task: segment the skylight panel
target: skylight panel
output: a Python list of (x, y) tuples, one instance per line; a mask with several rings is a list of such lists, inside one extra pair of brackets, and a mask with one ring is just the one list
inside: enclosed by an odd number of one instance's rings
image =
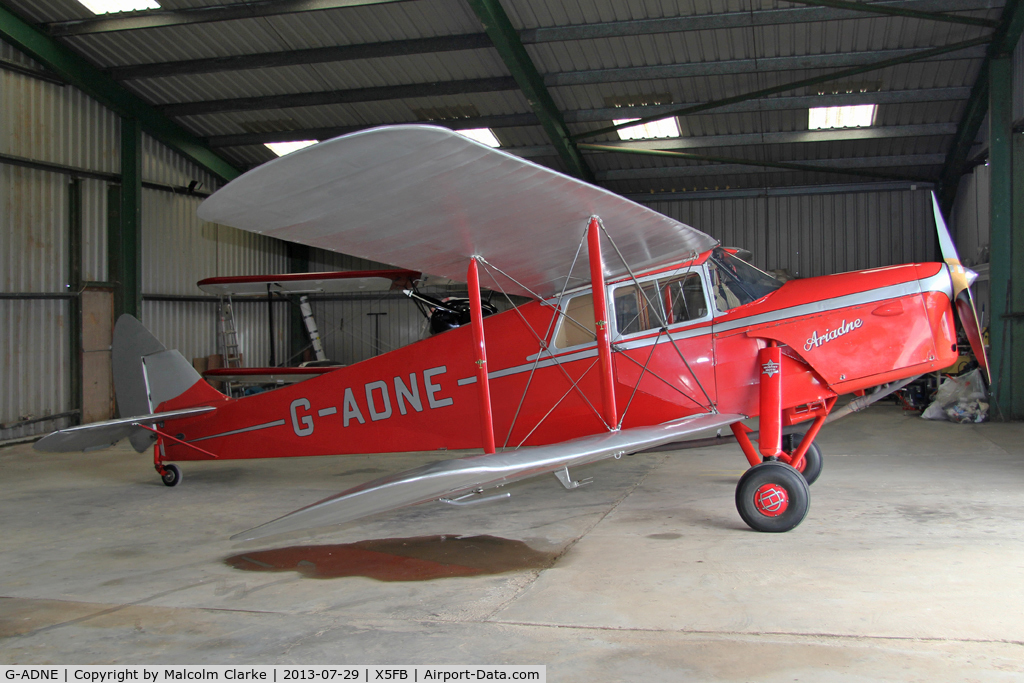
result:
[(809, 109), (808, 126), (810, 130), (838, 128), (869, 127), (873, 124), (877, 107), (874, 103), (864, 105), (823, 107)]
[[(680, 137), (677, 121), (674, 116), (661, 120), (620, 129), (617, 132), (621, 140), (643, 140)], [(614, 125), (618, 125), (638, 120), (634, 118), (613, 120)]]
[(92, 12), (98, 15), (102, 14), (159, 9), (161, 8), (160, 4), (154, 0), (79, 0), (79, 2)]
[(265, 143), (265, 146), (275, 153), (279, 157), (318, 143), (318, 140), (303, 140), (301, 141), (278, 142), (270, 143)]
[(493, 148), (499, 148), (501, 145), (493, 132), (490, 128), (479, 128), (477, 129), (465, 129), (455, 130), (455, 132)]

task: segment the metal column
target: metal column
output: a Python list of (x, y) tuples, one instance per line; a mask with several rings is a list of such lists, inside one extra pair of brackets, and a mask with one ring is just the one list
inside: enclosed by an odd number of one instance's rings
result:
[(114, 305), (116, 318), (125, 313), (131, 314), (137, 318), (141, 317), (141, 165), (141, 126), (136, 119), (121, 118), (121, 186), (116, 192), (112, 189), (108, 196), (110, 202), (108, 220), (108, 249), (110, 273), (109, 279), (116, 284)]
[[(1014, 419), (1024, 419), (1024, 199), (1013, 200), (1012, 215), (1012, 249), (1009, 265), (1011, 276), (1010, 283), (1010, 310), (1013, 316), (1003, 321), (1010, 329), (1009, 339), (1012, 346), (1005, 349), (1005, 356), (1011, 359), (1012, 365), (1009, 387), (1012, 391), (1010, 414)], [(1012, 185), (1018, 198), (1024, 190), (1024, 132), (1012, 133), (1013, 174)]]
[(68, 275), (67, 281), (69, 293), (73, 296), (68, 300), (69, 308), (68, 324), (70, 360), (70, 387), (71, 409), (79, 411), (76, 422), (81, 423), (84, 405), (83, 349), (82, 328), (82, 306), (81, 293), (83, 288), (82, 271), (83, 240), (82, 205), (82, 186), (80, 178), (71, 178), (68, 185), (68, 220), (69, 224)]
[(1012, 107), (1012, 58), (1003, 56), (991, 59), (989, 69), (989, 161), (991, 177), (990, 192), (990, 336), (993, 401), (1004, 418), (1011, 419), (1015, 416), (1013, 396), (1014, 392), (1013, 374), (1014, 358), (1013, 327), (1010, 316), (1014, 310), (1010, 294), (1013, 245), (1012, 234), (1013, 200)]

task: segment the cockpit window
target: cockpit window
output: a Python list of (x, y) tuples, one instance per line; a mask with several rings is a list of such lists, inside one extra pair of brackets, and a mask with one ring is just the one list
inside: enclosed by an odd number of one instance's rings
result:
[(657, 281), (650, 281), (642, 285), (642, 291), (638, 291), (635, 284), (617, 287), (614, 291), (614, 307), (619, 335), (626, 335), (650, 329), (660, 328), (664, 323), (664, 311), (662, 310)]
[(662, 283), (665, 303), (669, 314), (668, 319), (669, 324), (679, 323), (704, 317), (708, 313), (700, 276), (696, 273), (688, 273), (684, 275)]
[(592, 294), (586, 293), (572, 298), (565, 304), (564, 313), (558, 330), (554, 339), (555, 348), (565, 348), (594, 342), (596, 336), (595, 329), (595, 320)]
[(718, 309), (724, 312), (761, 298), (781, 287), (783, 283), (725, 250), (719, 247), (714, 250), (708, 262), (714, 296)]
[(612, 295), (618, 338), (624, 336), (696, 320), (706, 316), (708, 311), (700, 275), (694, 271), (681, 275), (660, 279), (650, 279), (640, 283), (640, 289), (633, 283), (616, 286)]

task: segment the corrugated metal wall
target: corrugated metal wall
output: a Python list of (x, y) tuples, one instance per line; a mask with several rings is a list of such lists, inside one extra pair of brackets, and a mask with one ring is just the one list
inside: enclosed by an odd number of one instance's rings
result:
[(909, 262), (935, 260), (935, 241), (929, 194), (924, 190), (711, 200), (648, 202), (650, 207), (716, 237), (725, 245), (748, 249), (753, 252), (755, 265), (766, 270), (784, 269), (795, 277), (809, 277)]
[[(78, 90), (0, 69), (0, 154), (109, 173), (117, 171), (118, 159), (118, 118)], [(69, 176), (0, 163), (0, 292), (66, 298), (69, 274)], [(0, 299), (0, 325), (4, 331), (0, 339), (0, 426), (68, 412), (74, 407), (70, 391), (70, 299), (62, 298), (7, 299)], [(107, 280), (106, 209), (106, 182), (82, 179), (82, 280)], [(11, 429), (0, 428), (0, 440), (32, 435), (74, 423), (70, 417)], [(32, 68), (38, 65), (9, 46), (0, 43), (0, 57)]]
[(955, 204), (949, 220), (952, 233), (962, 260), (967, 265), (974, 265), (988, 262), (989, 229), (990, 217), (990, 169), (989, 165), (981, 165), (974, 168), (972, 172), (962, 178), (959, 185)]
[[(288, 267), (284, 243), (252, 233), (200, 221), (196, 214), (201, 197), (144, 188), (142, 206), (142, 255), (143, 321), (169, 348), (177, 348), (187, 359), (218, 353), (216, 338), (218, 308), (215, 302), (175, 301), (168, 297), (196, 297), (205, 295), (195, 284), (204, 278), (248, 274), (286, 272)], [(143, 181), (180, 188), (198, 180), (200, 189), (214, 189), (214, 179), (150, 137), (143, 135)], [(241, 349), (247, 365), (265, 365), (270, 361), (269, 314), (265, 301), (239, 299), (235, 307), (235, 318)], [(275, 325), (275, 347), (279, 357), (288, 338), (287, 303), (275, 304), (275, 320), (284, 323)], [(161, 295), (161, 300), (146, 299), (152, 295)]]
[[(0, 336), (0, 423), (9, 424), (67, 412), (71, 407), (69, 372), (69, 338), (64, 328), (69, 315), (69, 300), (0, 300), (0, 323), (4, 332)], [(68, 417), (60, 420), (39, 422), (21, 427), (6, 429), (0, 428), (0, 440), (18, 438), (46, 432), (72, 424)]]
[[(0, 327), (4, 332), (0, 339), (0, 425), (9, 425), (50, 415), (57, 415), (71, 411), (69, 336), (67, 329), (70, 301), (56, 297), (68, 295), (68, 177), (28, 168), (0, 165), (0, 292), (53, 298), (0, 299)], [(48, 429), (46, 422), (10, 429), (0, 428), (0, 440), (30, 435)], [(72, 424), (68, 417), (55, 422), (61, 426)]]
[[(72, 411), (68, 284), (69, 270), (69, 175), (0, 163), (0, 293), (27, 294), (52, 298), (0, 298), (0, 426)], [(194, 285), (198, 279), (215, 276), (287, 271), (284, 244), (258, 235), (200, 222), (195, 215), (200, 198), (163, 190), (144, 189), (142, 207), (143, 322), (170, 347), (180, 349), (188, 358), (216, 353), (216, 302), (198, 300), (204, 294)], [(0, 154), (103, 173), (119, 173), (119, 118), (74, 88), (0, 69)], [(82, 179), (82, 280), (107, 282), (107, 180)], [(214, 190), (214, 179), (147, 135), (143, 137), (143, 180), (180, 189), (196, 179), (200, 190)], [(248, 364), (266, 364), (269, 359), (268, 311), (266, 301), (240, 301), (235, 307), (242, 352)], [(0, 440), (34, 435), (74, 423), (70, 417), (0, 430)], [(283, 354), (288, 337), (288, 303), (275, 304), (277, 354)], [(6, 44), (0, 43), (0, 57), (32, 68), (38, 65)]]

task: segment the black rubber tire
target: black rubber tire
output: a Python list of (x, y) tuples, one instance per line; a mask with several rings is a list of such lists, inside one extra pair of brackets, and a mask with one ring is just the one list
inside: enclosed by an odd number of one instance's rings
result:
[[(809, 485), (813, 484), (817, 480), (821, 473), (823, 465), (822, 455), (820, 449), (816, 443), (812, 442), (805, 455), (804, 459), (803, 468), (800, 470)], [(804, 434), (800, 433), (784, 436), (784, 445), (786, 452), (791, 454), (796, 451), (802, 441)]]
[(173, 487), (179, 484), (182, 479), (182, 475), (180, 469), (176, 466), (172, 464), (164, 465), (165, 472), (160, 476), (165, 486)]
[[(755, 466), (747, 470), (738, 482), (736, 492), (736, 507), (741, 517), (748, 526), (757, 531), (775, 533), (788, 531), (799, 525), (808, 513), (810, 501), (809, 485), (803, 475), (789, 465), (778, 461), (768, 461)], [(758, 508), (756, 498), (760, 489), (771, 485), (784, 490), (787, 498), (785, 508), (775, 516)]]

